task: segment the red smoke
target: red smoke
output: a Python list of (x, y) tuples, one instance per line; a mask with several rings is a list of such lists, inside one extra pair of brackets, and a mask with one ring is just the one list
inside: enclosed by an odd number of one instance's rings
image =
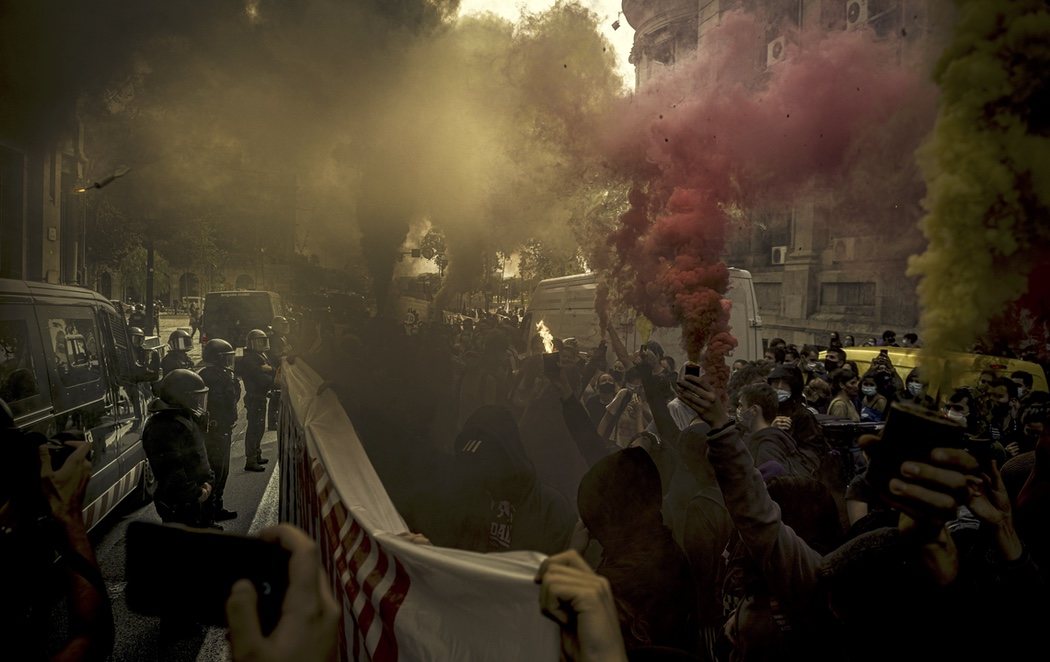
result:
[[(736, 344), (729, 330), (728, 271), (722, 259), (730, 211), (742, 214), (761, 206), (787, 207), (816, 188), (848, 197), (853, 183), (847, 174), (872, 151), (858, 148), (877, 137), (879, 144), (901, 144), (896, 152), (916, 149), (914, 131), (904, 134), (893, 116), (910, 106), (926, 108), (934, 87), (924, 81), (921, 68), (897, 66), (895, 43), (877, 41), (867, 32), (792, 33), (784, 29), (789, 41), (787, 60), (767, 68), (754, 66), (765, 49), (767, 21), (740, 11), (724, 14), (721, 26), (706, 34), (698, 58), (677, 64), (674, 73), (650, 82), (627, 103), (611, 149), (612, 161), (642, 183), (630, 195), (631, 206), (608, 241), (615, 255), (610, 271), (622, 298), (659, 326), (682, 326), (685, 351), (724, 383), (729, 374), (724, 359)], [(880, 183), (865, 181), (866, 188)]]

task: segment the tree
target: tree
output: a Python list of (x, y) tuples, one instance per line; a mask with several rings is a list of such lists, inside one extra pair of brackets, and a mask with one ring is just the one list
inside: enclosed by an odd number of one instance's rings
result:
[(529, 239), (523, 246), (520, 253), (519, 271), (523, 280), (533, 283), (550, 278), (580, 273), (584, 270), (585, 266), (580, 252), (576, 246), (560, 247), (555, 247), (537, 239)]

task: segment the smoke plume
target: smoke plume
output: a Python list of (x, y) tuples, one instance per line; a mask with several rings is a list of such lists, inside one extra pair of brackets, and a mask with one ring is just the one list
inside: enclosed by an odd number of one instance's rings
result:
[[(723, 381), (729, 374), (723, 358), (735, 345), (729, 329), (728, 270), (721, 260), (730, 216), (741, 216), (758, 207), (787, 207), (818, 191), (832, 191), (839, 199), (848, 199), (857, 183), (851, 171), (873, 165), (865, 160), (914, 149), (917, 135), (911, 124), (923, 121), (935, 93), (916, 67), (897, 66), (894, 47), (866, 32), (799, 32), (786, 28), (788, 57), (765, 70), (755, 69), (756, 51), (764, 46), (767, 22), (758, 15), (738, 11), (724, 14), (721, 26), (706, 34), (697, 57), (640, 90), (624, 107), (611, 159), (621, 171), (633, 173), (637, 186), (630, 196), (630, 206), (609, 241), (613, 255), (597, 262), (608, 265), (621, 297), (659, 326), (683, 326), (683, 346), (692, 359), (703, 358), (706, 370)], [(876, 141), (896, 147), (874, 152), (857, 148)]]
[(986, 329), (990, 320), (1026, 291), (1029, 271), (1046, 257), (1050, 242), (1050, 159), (1050, 84), (1045, 73), (1050, 69), (1050, 10), (1045, 2), (1034, 0), (1005, 3), (992, 0), (962, 0), (954, 38), (935, 71), (943, 95), (934, 133), (919, 155), (928, 186), (922, 229), (929, 242), (926, 252), (912, 259), (908, 273), (920, 277), (921, 326), (926, 346), (938, 350), (964, 350)]

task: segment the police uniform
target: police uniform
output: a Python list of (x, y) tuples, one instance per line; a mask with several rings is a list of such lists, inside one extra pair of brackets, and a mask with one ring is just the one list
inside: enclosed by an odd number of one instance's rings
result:
[[(238, 363), (240, 375), (244, 383), (244, 399), (247, 422), (245, 438), (246, 469), (262, 465), (261, 442), (265, 427), (267, 396), (274, 383), (274, 376), (271, 363), (263, 353), (246, 348)], [(271, 371), (264, 371), (268, 366)]]
[(186, 410), (172, 407), (159, 399), (150, 404), (151, 415), (144, 426), (142, 436), (143, 446), (157, 482), (154, 503), (158, 513), (164, 522), (174, 522), (196, 527), (209, 526), (212, 521), (208, 512), (199, 501), (202, 487), (207, 483), (211, 483), (214, 477), (208, 462), (204, 434), (200, 427)]
[(185, 351), (177, 350), (169, 350), (165, 354), (161, 364), (162, 370), (162, 374), (165, 375), (176, 369), (193, 369), (195, 364)]
[(239, 381), (232, 371), (217, 365), (209, 364), (197, 371), (209, 390), (208, 407), (210, 423), (205, 435), (205, 444), (209, 463), (215, 475), (210, 503), (213, 515), (220, 517), (224, 510), (223, 498), (224, 488), (229, 475), (232, 434), (238, 418), (237, 408), (241, 395), (241, 389)]
[[(275, 330), (271, 330), (268, 336), (270, 345), (270, 349), (267, 355), (270, 362), (275, 367), (280, 366), (282, 358), (287, 354), (289, 345), (286, 337)], [(269, 430), (276, 430), (277, 426), (281, 397), (281, 393), (279, 387), (275, 385), (270, 392), (268, 405), (267, 420), (267, 426)]]

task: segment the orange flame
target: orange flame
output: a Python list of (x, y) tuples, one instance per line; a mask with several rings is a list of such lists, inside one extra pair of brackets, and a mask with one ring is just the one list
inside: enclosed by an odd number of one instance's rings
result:
[(536, 329), (543, 343), (545, 353), (554, 353), (554, 348), (553, 335), (542, 319), (536, 324)]

